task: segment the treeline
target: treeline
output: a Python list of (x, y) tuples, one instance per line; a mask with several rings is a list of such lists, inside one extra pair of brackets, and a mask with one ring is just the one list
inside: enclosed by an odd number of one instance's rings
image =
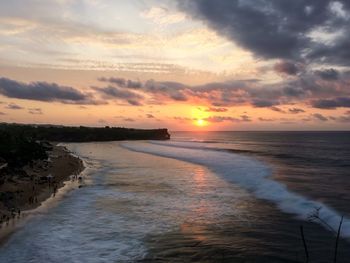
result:
[(103, 128), (89, 127), (72, 127), (64, 126), (42, 125), (33, 125), (11, 124), (4, 123), (0, 125), (0, 163), (6, 161), (9, 166), (22, 166), (29, 163), (31, 160), (44, 159), (48, 158), (46, 152), (50, 146), (50, 144), (44, 141), (57, 142), (79, 142), (102, 141), (135, 140), (165, 140), (170, 139), (170, 135), (166, 129), (133, 129), (107, 126)]
[(50, 144), (44, 143), (27, 136), (23, 133), (19, 133), (11, 131), (4, 130), (0, 130), (0, 165), (7, 163), (7, 167), (11, 169), (12, 168), (21, 167), (28, 164), (33, 160), (46, 159), (48, 158), (47, 151), (51, 149)]
[(31, 125), (9, 124), (0, 124), (0, 131), (5, 131), (9, 133), (34, 139), (35, 140), (43, 140), (61, 142), (78, 142), (101, 141), (133, 140), (164, 140), (171, 139), (167, 129), (133, 129), (107, 126), (103, 128), (89, 127), (82, 127), (84, 126), (77, 127), (42, 125)]

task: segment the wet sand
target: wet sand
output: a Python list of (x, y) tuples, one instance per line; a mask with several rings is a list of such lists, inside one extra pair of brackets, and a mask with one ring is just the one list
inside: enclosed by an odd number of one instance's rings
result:
[(58, 190), (63, 186), (65, 181), (70, 180), (72, 176), (77, 180), (80, 173), (84, 170), (84, 166), (82, 160), (71, 154), (64, 146), (53, 145), (52, 151), (49, 152), (49, 160), (36, 161), (31, 167), (27, 166), (18, 171), (18, 176), (17, 174), (9, 176), (5, 174), (6, 180), (0, 187), (0, 192), (2, 196), (0, 203), (0, 227), (3, 229), (0, 232), (0, 240), (2, 240), (12, 232), (11, 228), (21, 220), (23, 214), (40, 206), (45, 200), (55, 196)]

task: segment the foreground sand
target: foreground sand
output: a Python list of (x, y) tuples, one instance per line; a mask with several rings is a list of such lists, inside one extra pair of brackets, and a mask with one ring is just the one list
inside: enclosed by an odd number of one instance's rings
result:
[(18, 171), (18, 174), (7, 178), (4, 183), (0, 186), (0, 194), (2, 195), (0, 203), (0, 224), (6, 225), (12, 220), (21, 216), (22, 211), (33, 209), (39, 206), (44, 201), (55, 194), (58, 189), (64, 185), (64, 181), (69, 180), (72, 175), (77, 177), (84, 168), (83, 162), (79, 158), (72, 155), (69, 152), (65, 147), (54, 145), (52, 150), (49, 154), (49, 161), (38, 161), (31, 167), (23, 167), (24, 172)]

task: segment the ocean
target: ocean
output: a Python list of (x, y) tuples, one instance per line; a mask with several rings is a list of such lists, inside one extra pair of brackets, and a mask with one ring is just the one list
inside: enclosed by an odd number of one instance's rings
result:
[(338, 250), (338, 262), (349, 262), (350, 252), (350, 132), (173, 132), (171, 141), (136, 141), (66, 144), (67, 148), (82, 158), (87, 166), (81, 186), (77, 182), (70, 185), (73, 191), (61, 189), (56, 202), (51, 202), (35, 213), (0, 247), (0, 262), (92, 262), (305, 262), (305, 254), (299, 226), (303, 226), (310, 262), (333, 262), (335, 243), (333, 229), (337, 231), (341, 217), (344, 216)]

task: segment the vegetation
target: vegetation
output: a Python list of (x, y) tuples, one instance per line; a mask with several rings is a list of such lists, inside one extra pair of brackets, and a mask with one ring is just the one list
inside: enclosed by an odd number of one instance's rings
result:
[(85, 127), (82, 126), (78, 127), (56, 126), (50, 125), (31, 125), (9, 124), (0, 124), (0, 131), (5, 131), (11, 134), (21, 135), (26, 138), (30, 138), (36, 140), (41, 140), (61, 142), (78, 142), (101, 141), (133, 140), (164, 140), (171, 139), (167, 129), (133, 129), (117, 127), (111, 127), (107, 126), (103, 128)]
[[(341, 229), (343, 222), (344, 217), (342, 215), (341, 217), (339, 225), (337, 230), (335, 229), (331, 226), (322, 218), (321, 218), (320, 214), (321, 206), (317, 208), (316, 207), (314, 212), (310, 214), (308, 218), (310, 222), (318, 222), (334, 234), (335, 238), (335, 245), (333, 257), (333, 263), (337, 263), (338, 249), (339, 241), (340, 237)], [(305, 262), (308, 263), (310, 258), (309, 257), (308, 247), (306, 241), (304, 233), (303, 226), (300, 226), (301, 235), (303, 243), (303, 245), (305, 253)]]
[(95, 128), (89, 127), (73, 127), (46, 125), (34, 125), (6, 124), (0, 124), (0, 163), (7, 163), (9, 168), (14, 168), (21, 167), (31, 162), (32, 160), (47, 159), (48, 157), (46, 152), (50, 149), (50, 144), (44, 141), (65, 142), (78, 142), (101, 141), (132, 140), (145, 140), (149, 139), (156, 140), (165, 140), (171, 137), (166, 129), (155, 129), (151, 130), (137, 129), (133, 129), (114, 127)]
[(48, 156), (46, 151), (50, 150), (49, 144), (41, 143), (43, 142), (36, 141), (31, 137), (27, 136), (23, 133), (14, 132), (10, 132), (5, 130), (0, 130), (0, 158), (3, 163), (7, 163), (7, 168), (12, 168), (21, 167), (29, 163), (34, 160), (43, 159), (47, 159)]

